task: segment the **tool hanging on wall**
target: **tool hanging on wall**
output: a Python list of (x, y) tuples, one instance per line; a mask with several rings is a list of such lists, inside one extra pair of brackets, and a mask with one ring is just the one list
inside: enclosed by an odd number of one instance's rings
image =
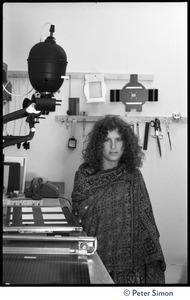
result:
[(74, 136), (75, 129), (75, 125), (77, 121), (73, 119), (71, 125), (71, 137), (68, 141), (68, 147), (71, 148), (76, 148), (77, 144), (77, 141)]
[(67, 117), (66, 122), (66, 128), (68, 131), (69, 125), (69, 119)]
[(84, 118), (82, 122), (83, 122), (83, 137), (85, 137), (85, 133), (86, 125), (86, 119)]
[(140, 140), (139, 126), (139, 122), (137, 122), (136, 125), (136, 133), (139, 140)]
[(155, 137), (157, 139), (158, 149), (159, 149), (160, 157), (162, 157), (161, 146), (160, 141), (163, 137), (164, 136), (160, 133), (161, 131), (160, 120), (157, 118), (156, 117), (154, 121), (153, 119), (150, 123), (151, 127), (154, 127), (155, 129), (155, 136), (152, 137)]
[(137, 134), (139, 144), (141, 147), (142, 149), (142, 143), (140, 137), (139, 123), (139, 121), (137, 121), (136, 126), (136, 136)]
[(131, 120), (130, 125), (130, 126), (134, 133), (134, 124)]
[(149, 136), (150, 126), (150, 122), (146, 122), (145, 125), (145, 132), (144, 137), (143, 150), (147, 150), (148, 148), (148, 142)]
[(166, 124), (166, 129), (168, 137), (170, 148), (171, 151), (172, 149), (171, 141), (170, 134), (170, 128), (169, 124), (172, 122), (171, 119), (167, 119), (163, 122)]

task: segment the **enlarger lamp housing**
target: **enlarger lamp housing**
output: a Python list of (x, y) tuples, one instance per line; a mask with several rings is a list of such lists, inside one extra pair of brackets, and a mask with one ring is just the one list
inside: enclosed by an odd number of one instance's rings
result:
[(56, 44), (54, 37), (53, 38), (51, 34), (44, 42), (41, 42), (34, 45), (30, 51), (28, 59), (28, 69), (29, 77), (31, 84), (36, 91), (40, 93), (54, 93), (59, 90), (64, 80), (61, 76), (65, 76), (66, 69), (67, 63), (67, 57), (65, 52), (63, 48)]

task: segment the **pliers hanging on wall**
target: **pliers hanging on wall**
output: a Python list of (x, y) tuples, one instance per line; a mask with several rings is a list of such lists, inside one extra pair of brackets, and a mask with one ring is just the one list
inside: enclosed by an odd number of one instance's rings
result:
[(150, 123), (151, 126), (155, 128), (155, 136), (153, 137), (156, 137), (159, 151), (160, 155), (161, 158), (162, 156), (161, 147), (160, 140), (161, 138), (162, 140), (163, 136), (160, 132), (161, 132), (160, 120), (157, 118), (156, 117), (154, 121), (153, 119)]

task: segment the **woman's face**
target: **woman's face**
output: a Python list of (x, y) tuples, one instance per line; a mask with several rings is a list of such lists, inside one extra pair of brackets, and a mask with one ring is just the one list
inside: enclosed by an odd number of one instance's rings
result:
[(107, 169), (112, 168), (117, 166), (120, 159), (123, 153), (124, 148), (123, 145), (123, 141), (120, 134), (119, 134), (117, 129), (115, 130), (109, 131), (104, 143), (103, 153), (103, 165), (104, 169)]

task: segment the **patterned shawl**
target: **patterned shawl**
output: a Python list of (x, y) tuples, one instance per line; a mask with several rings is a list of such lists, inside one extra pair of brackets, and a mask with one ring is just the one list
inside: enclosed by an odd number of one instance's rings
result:
[[(95, 174), (93, 169), (82, 163), (75, 175), (74, 188), (72, 194), (73, 211), (77, 212), (82, 222), (83, 227), (88, 236), (92, 236), (97, 237), (98, 246), (97, 251), (106, 268), (110, 271), (118, 272), (126, 270), (129, 275), (131, 272), (145, 276), (153, 277), (155, 272), (161, 277), (160, 282), (164, 282), (163, 276), (166, 267), (161, 247), (159, 241), (159, 233), (154, 218), (151, 204), (145, 183), (142, 174), (138, 168), (133, 174), (126, 170), (126, 166), (121, 166), (108, 170), (103, 170)], [(150, 265), (158, 267), (158, 271), (151, 267), (148, 275), (143, 275), (141, 270), (147, 270)], [(149, 281), (155, 283), (154, 277)], [(141, 282), (148, 282), (148, 280), (144, 279)], [(157, 277), (156, 281), (160, 281)]]

